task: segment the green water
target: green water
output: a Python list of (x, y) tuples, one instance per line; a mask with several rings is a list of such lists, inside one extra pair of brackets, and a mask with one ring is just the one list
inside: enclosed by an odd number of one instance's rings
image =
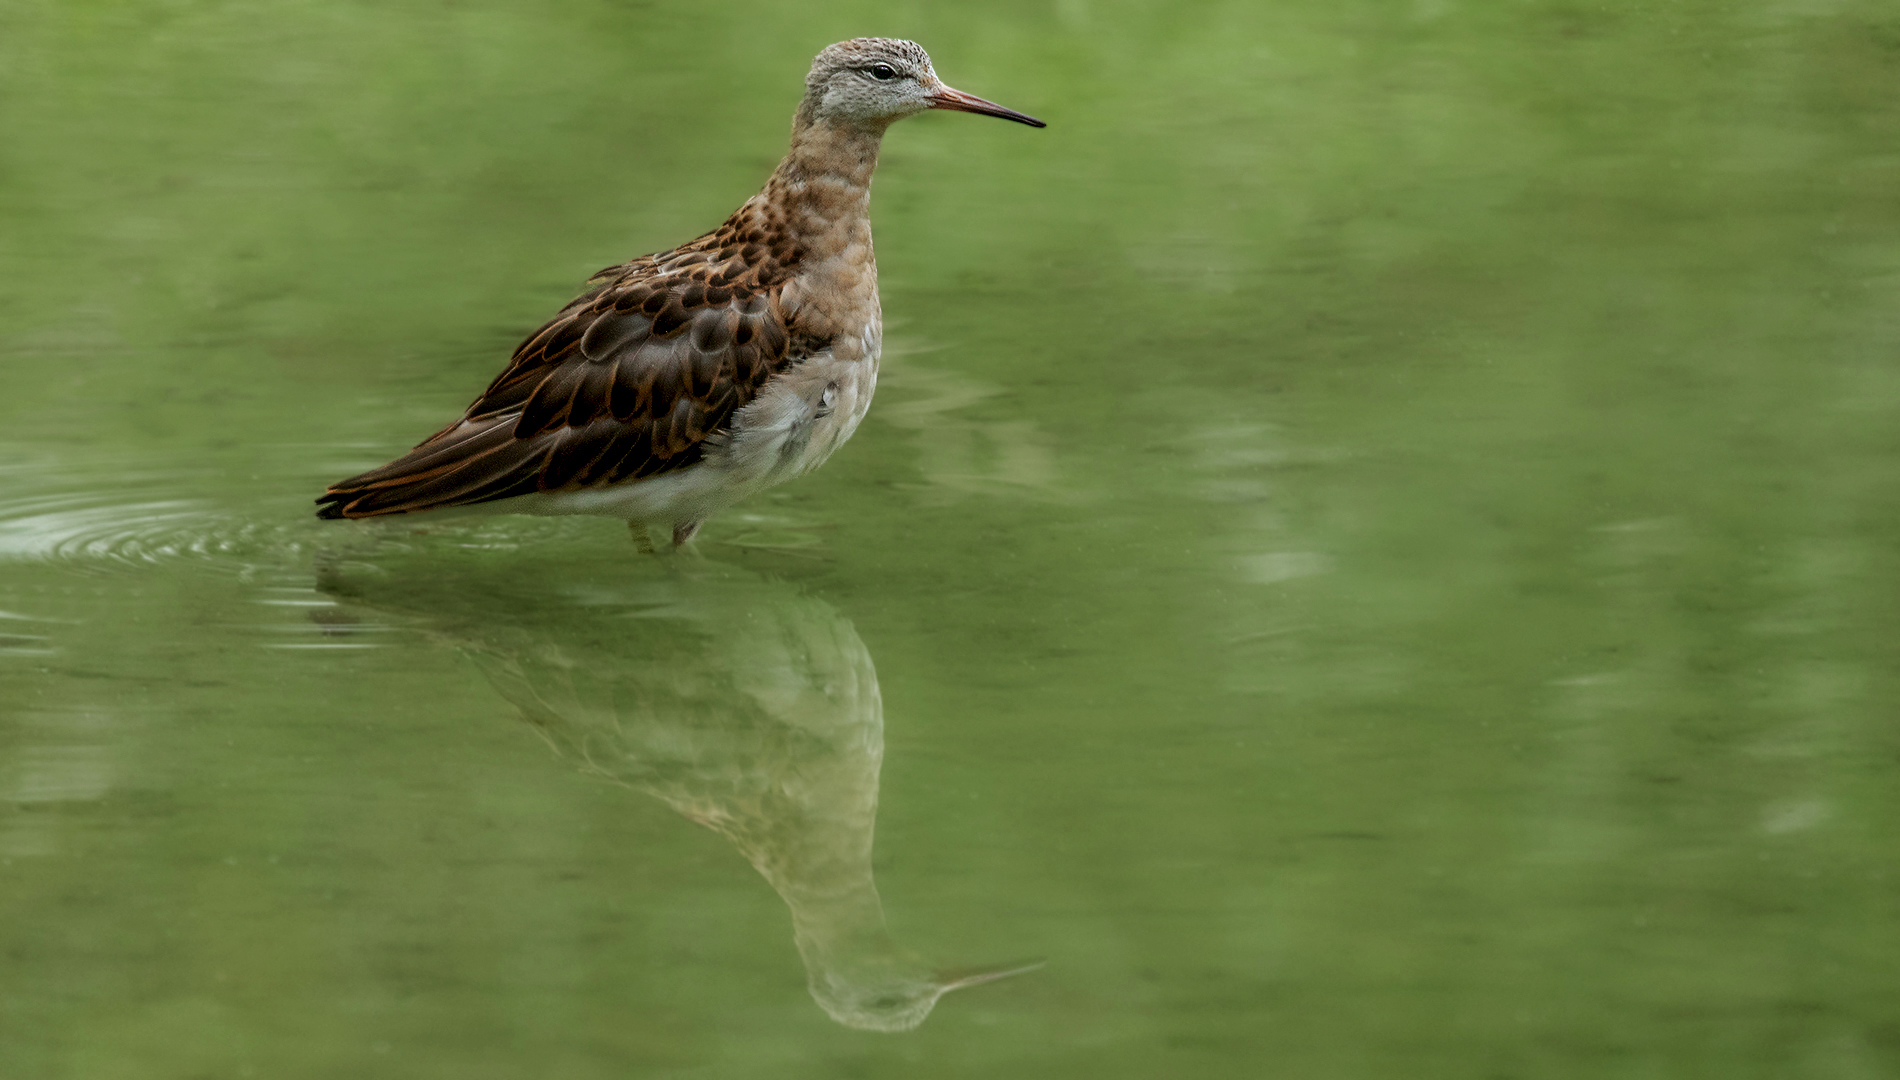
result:
[[(263, 1077), (1900, 1077), (1900, 468), (1900, 14), (1882, 0), (863, 4), (9, 2), (0, 9), (0, 1078), (29, 1080)], [(614, 521), (498, 518), (391, 531), (311, 520), (322, 484), (385, 460), (460, 411), (516, 342), (601, 266), (698, 235), (753, 191), (776, 160), (809, 55), (860, 32), (916, 37), (952, 84), (1048, 119), (1046, 132), (955, 114), (906, 120), (889, 137), (873, 203), (889, 332), (880, 397), (856, 439), (818, 473), (710, 522), (690, 559), (639, 557)], [(916, 1023), (937, 973), (1037, 961), (1044, 967), (949, 994)]]

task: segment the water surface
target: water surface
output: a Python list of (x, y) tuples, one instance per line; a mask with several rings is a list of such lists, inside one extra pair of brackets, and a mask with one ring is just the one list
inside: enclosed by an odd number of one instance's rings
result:
[[(0, 20), (0, 955), (0, 1077), (789, 1077), (1876, 1077), (1900, 1074), (1897, 656), (1900, 574), (1900, 18), (1871, 0), (1466, 3), (707, 5), (560, 2), (396, 7), (317, 0), (287, 4), (14, 3)], [(805, 63), (826, 42), (868, 31), (918, 38), (951, 83), (1048, 119), (1046, 132), (951, 114), (908, 120), (890, 135), (873, 202), (889, 332), (883, 388), (858, 437), (819, 473), (711, 521), (690, 560), (642, 558), (613, 521), (499, 518), (381, 529), (312, 521), (322, 484), (389, 458), (457, 412), (520, 339), (598, 267), (697, 235), (755, 190), (777, 157)]]

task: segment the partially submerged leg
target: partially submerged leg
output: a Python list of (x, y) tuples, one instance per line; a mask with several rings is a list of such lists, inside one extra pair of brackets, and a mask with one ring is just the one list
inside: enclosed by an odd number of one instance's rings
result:
[(672, 534), (674, 546), (679, 547), (691, 540), (701, 526), (701, 522), (697, 520), (675, 523)]
[(645, 554), (657, 554), (651, 538), (644, 523), (630, 520), (628, 524), (629, 532), (638, 551)]

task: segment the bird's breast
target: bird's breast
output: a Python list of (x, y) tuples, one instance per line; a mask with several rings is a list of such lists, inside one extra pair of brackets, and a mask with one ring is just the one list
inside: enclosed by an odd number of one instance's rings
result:
[[(840, 360), (876, 360), (876, 343), (881, 337), (877, 271), (868, 220), (861, 218), (841, 224), (823, 238), (807, 238), (811, 254), (802, 262), (794, 279), (788, 283), (782, 299), (791, 311), (796, 331), (826, 343)], [(873, 346), (866, 348), (867, 330)]]

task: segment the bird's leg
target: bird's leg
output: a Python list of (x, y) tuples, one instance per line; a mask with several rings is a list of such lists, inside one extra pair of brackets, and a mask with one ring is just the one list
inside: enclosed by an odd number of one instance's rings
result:
[(629, 520), (628, 525), (630, 535), (638, 551), (644, 554), (653, 555), (657, 553), (647, 529), (645, 523)]
[(673, 545), (677, 548), (688, 542), (698, 532), (702, 522), (696, 519), (675, 524), (672, 533)]

